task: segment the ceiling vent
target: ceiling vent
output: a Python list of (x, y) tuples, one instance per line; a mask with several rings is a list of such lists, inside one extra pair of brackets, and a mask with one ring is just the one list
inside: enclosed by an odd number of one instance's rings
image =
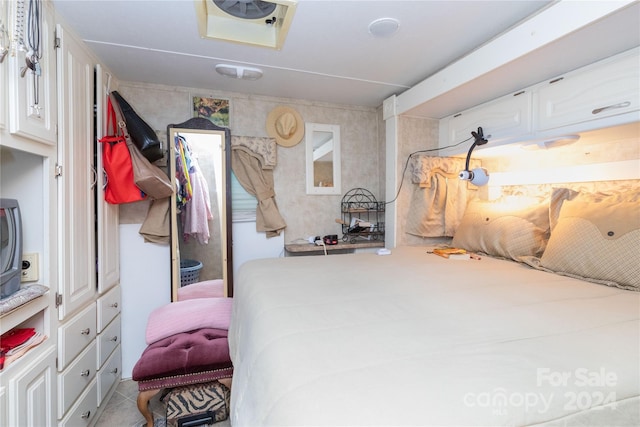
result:
[(275, 0), (271, 1), (251, 0), (194, 0), (198, 19), (198, 26), (201, 37), (223, 40), (260, 46), (276, 49), (281, 49), (292, 21), (296, 6), (296, 0)]

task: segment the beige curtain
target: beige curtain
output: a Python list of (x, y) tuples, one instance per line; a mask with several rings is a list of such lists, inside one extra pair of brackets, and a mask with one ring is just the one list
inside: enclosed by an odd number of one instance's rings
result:
[[(410, 163), (411, 181), (414, 185), (408, 214), (406, 227), (407, 233), (423, 237), (449, 237), (453, 236), (464, 214), (468, 200), (474, 195), (476, 187), (469, 183), (458, 178), (458, 173), (465, 168), (465, 159), (419, 155), (412, 157)], [(477, 160), (471, 160), (470, 167), (480, 166)]]
[(265, 231), (267, 237), (273, 237), (279, 235), (286, 226), (286, 224), (279, 211), (275, 199), (273, 171), (262, 167), (261, 156), (250, 151), (240, 147), (232, 146), (232, 168), (238, 180), (245, 190), (256, 197), (258, 201), (256, 216), (256, 231)]

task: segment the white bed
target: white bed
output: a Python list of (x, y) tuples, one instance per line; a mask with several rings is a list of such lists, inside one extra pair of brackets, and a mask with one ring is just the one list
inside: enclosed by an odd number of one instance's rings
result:
[(448, 260), (429, 253), (422, 247), (394, 248), (391, 255), (361, 254), (285, 258), (251, 261), (242, 267), (235, 281), (234, 306), (229, 335), (234, 372), (231, 402), (231, 421), (234, 426), (282, 425), (533, 425), (640, 425), (640, 293), (535, 270), (522, 264), (485, 257), (481, 260)]

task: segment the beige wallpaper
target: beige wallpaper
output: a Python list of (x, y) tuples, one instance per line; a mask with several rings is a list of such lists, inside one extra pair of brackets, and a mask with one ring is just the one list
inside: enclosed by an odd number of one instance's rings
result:
[[(339, 125), (341, 134), (342, 178), (342, 194), (355, 187), (368, 188), (379, 200), (385, 197), (380, 191), (384, 186), (384, 158), (380, 157), (384, 150), (381, 127), (382, 121), (379, 109), (253, 96), (204, 89), (184, 88), (126, 82), (120, 84), (118, 90), (144, 120), (166, 140), (166, 128), (168, 124), (180, 123), (191, 117), (191, 95), (230, 99), (230, 127), (233, 135), (267, 137), (265, 125), (267, 114), (279, 104), (294, 107), (307, 122)], [(277, 163), (274, 173), (276, 201), (287, 224), (285, 231), (285, 243), (309, 236), (341, 233), (341, 226), (334, 221), (340, 217), (340, 196), (329, 196), (305, 195), (305, 147), (304, 142), (288, 148), (278, 146)], [(121, 206), (121, 223), (141, 223), (146, 215), (147, 202)]]

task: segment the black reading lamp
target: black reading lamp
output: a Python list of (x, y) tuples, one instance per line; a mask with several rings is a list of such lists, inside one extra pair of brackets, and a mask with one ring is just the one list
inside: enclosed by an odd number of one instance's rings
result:
[(469, 171), (469, 165), (472, 152), (476, 146), (487, 144), (488, 140), (484, 138), (482, 127), (478, 127), (477, 132), (472, 131), (471, 133), (475, 140), (469, 150), (466, 158), (465, 169), (459, 173), (459, 179), (471, 181), (471, 183), (477, 186), (482, 186), (487, 184), (489, 180), (489, 172), (484, 168), (479, 167)]

